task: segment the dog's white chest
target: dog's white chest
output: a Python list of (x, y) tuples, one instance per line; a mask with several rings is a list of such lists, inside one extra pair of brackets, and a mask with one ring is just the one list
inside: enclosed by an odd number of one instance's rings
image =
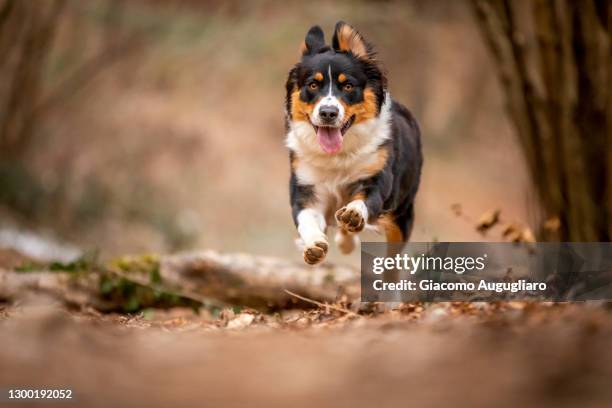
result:
[(311, 185), (314, 187), (314, 191), (316, 198), (316, 202), (315, 206), (325, 214), (327, 218), (338, 209), (347, 204), (350, 200), (350, 192), (348, 188), (351, 184), (367, 176), (361, 169), (358, 163), (353, 163), (353, 160), (345, 160), (337, 159), (334, 164), (326, 163), (321, 165), (304, 161), (300, 161), (299, 165), (295, 169), (295, 173), (300, 184)]

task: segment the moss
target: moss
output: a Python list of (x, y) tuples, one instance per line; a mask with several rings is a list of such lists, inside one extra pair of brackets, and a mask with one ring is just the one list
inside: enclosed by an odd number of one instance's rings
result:
[(20, 265), (14, 268), (16, 269), (13, 269), (17, 272), (31, 272), (44, 270), (46, 267), (46, 265), (36, 262), (27, 260)]
[[(192, 307), (197, 313), (203, 305), (198, 301), (186, 298), (162, 287), (162, 277), (160, 271), (160, 259), (158, 255), (152, 254), (147, 254), (136, 256), (123, 256), (110, 261), (105, 265), (99, 262), (97, 251), (90, 251), (70, 262), (61, 262), (57, 261), (47, 264), (28, 261), (14, 269), (19, 272), (36, 272), (40, 271), (63, 272), (69, 272), (75, 280), (94, 273), (98, 276), (99, 296), (118, 305), (118, 310), (123, 312), (134, 313), (151, 308)], [(143, 277), (147, 278), (148, 282), (143, 282)], [(132, 274), (134, 279), (129, 279)]]
[[(190, 307), (197, 311), (203, 305), (199, 302), (159, 288), (163, 281), (160, 271), (160, 257), (154, 253), (135, 256), (123, 256), (110, 261), (107, 266), (108, 273), (100, 275), (100, 294), (107, 299), (119, 302), (124, 312), (135, 312), (145, 309), (155, 307), (166, 308), (179, 306)], [(148, 278), (148, 284), (146, 285), (128, 279), (130, 274)], [(126, 276), (122, 277), (113, 274), (113, 269), (122, 273)]]

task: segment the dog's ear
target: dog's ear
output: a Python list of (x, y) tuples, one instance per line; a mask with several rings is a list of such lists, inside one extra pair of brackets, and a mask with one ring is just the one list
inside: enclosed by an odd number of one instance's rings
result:
[(339, 21), (335, 27), (332, 43), (333, 49), (339, 52), (349, 52), (359, 58), (365, 59), (369, 59), (373, 58), (373, 53), (372, 48), (369, 43), (367, 43), (361, 34), (351, 26), (343, 21)]
[(318, 52), (321, 48), (325, 47), (324, 34), (320, 26), (316, 25), (311, 27), (308, 32), (302, 45), (300, 50), (302, 55), (313, 54)]

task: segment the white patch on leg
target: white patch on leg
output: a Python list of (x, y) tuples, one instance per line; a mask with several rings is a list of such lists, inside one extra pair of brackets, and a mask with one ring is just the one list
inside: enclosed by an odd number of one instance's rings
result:
[(297, 229), (304, 246), (311, 246), (319, 241), (328, 242), (325, 233), (326, 223), (324, 215), (321, 212), (314, 209), (305, 209), (298, 212), (297, 221), (298, 225)]
[(362, 200), (355, 200), (346, 205), (347, 209), (353, 209), (359, 212), (360, 214), (363, 218), (366, 223), (367, 223), (368, 217), (368, 210), (366, 205), (364, 201)]
[(328, 251), (328, 242), (325, 233), (326, 223), (324, 215), (319, 211), (312, 209), (306, 209), (299, 212), (297, 217), (298, 225), (298, 232), (304, 244), (303, 253), (304, 261), (310, 265), (316, 265), (324, 261)]

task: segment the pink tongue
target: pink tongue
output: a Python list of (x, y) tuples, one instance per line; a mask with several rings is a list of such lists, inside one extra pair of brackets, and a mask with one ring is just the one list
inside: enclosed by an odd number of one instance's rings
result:
[(319, 143), (325, 152), (329, 154), (334, 154), (338, 152), (342, 147), (342, 136), (341, 132), (339, 128), (323, 127), (319, 127), (317, 131), (317, 135)]

